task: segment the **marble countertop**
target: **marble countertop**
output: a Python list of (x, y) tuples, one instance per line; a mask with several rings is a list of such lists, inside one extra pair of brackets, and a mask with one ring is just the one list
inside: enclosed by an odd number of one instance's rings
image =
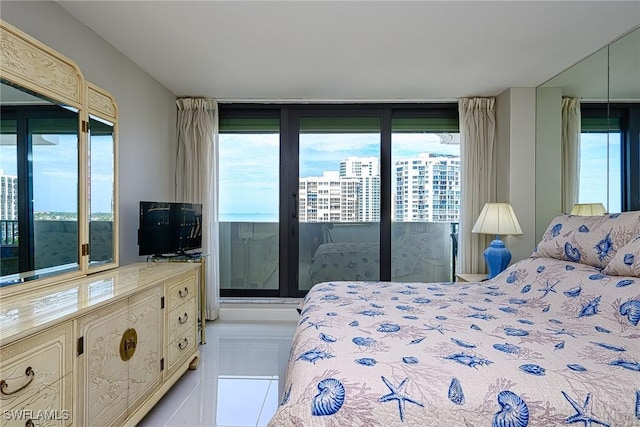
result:
[(4, 345), (35, 333), (55, 324), (80, 316), (84, 313), (121, 298), (127, 297), (135, 293), (189, 271), (198, 269), (200, 265), (196, 263), (162, 262), (151, 263), (141, 262), (72, 280), (56, 285), (49, 286), (45, 288), (0, 298), (0, 343)]

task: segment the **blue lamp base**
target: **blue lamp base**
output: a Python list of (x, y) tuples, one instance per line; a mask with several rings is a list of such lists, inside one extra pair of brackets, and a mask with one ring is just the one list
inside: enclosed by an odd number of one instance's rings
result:
[(484, 252), (484, 257), (489, 270), (488, 279), (491, 279), (506, 269), (511, 259), (511, 254), (504, 243), (496, 235), (496, 239), (491, 242)]

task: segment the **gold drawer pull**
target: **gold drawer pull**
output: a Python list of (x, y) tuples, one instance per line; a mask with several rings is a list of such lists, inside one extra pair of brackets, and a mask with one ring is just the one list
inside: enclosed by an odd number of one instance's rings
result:
[(179, 316), (179, 318), (178, 319), (180, 324), (185, 324), (187, 322), (188, 318), (188, 313), (185, 312), (184, 317), (184, 318)]
[(185, 339), (178, 343), (178, 347), (180, 350), (184, 350), (188, 345), (188, 340), (187, 338), (183, 338)]
[(179, 293), (180, 298), (184, 298), (188, 295), (189, 291), (189, 290), (186, 286), (184, 289), (184, 294), (182, 290), (179, 290), (178, 295)]
[(25, 427), (35, 427), (35, 425), (31, 419), (28, 419), (25, 424)]
[(137, 345), (137, 333), (135, 329), (129, 327), (123, 334), (120, 344), (120, 354), (122, 361), (126, 361), (130, 360), (133, 356), (135, 352)]
[(0, 380), (0, 393), (6, 396), (12, 395), (21, 391), (31, 384), (35, 377), (35, 373), (31, 367), (27, 367), (25, 374), (30, 379), (23, 386), (14, 391), (10, 392), (4, 390), (8, 387), (8, 383), (4, 380)]

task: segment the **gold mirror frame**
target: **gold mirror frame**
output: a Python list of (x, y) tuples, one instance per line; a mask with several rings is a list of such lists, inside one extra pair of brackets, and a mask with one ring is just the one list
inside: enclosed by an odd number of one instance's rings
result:
[[(79, 268), (73, 271), (17, 283), (10, 286), (0, 287), (0, 297), (23, 292), (76, 277), (80, 277), (92, 272), (115, 268), (119, 266), (118, 233), (119, 228), (118, 213), (117, 123), (118, 115), (117, 105), (111, 94), (95, 85), (87, 82), (77, 64), (73, 61), (3, 20), (0, 19), (0, 78), (18, 87), (77, 109), (79, 113), (79, 181), (78, 211), (79, 237), (78, 253)], [(113, 256), (112, 261), (89, 267), (89, 192), (88, 183), (89, 177), (88, 128), (89, 114), (113, 123), (113, 166)], [(35, 272), (18, 273), (27, 276)]]

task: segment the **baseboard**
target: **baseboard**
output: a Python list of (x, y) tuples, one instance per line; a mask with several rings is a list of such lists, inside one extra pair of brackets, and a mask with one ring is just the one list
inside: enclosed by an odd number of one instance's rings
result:
[(219, 317), (221, 321), (244, 321), (248, 322), (261, 321), (288, 321), (297, 322), (299, 319), (299, 315), (296, 309), (298, 304), (284, 303), (286, 304), (270, 303), (222, 303), (219, 312)]

